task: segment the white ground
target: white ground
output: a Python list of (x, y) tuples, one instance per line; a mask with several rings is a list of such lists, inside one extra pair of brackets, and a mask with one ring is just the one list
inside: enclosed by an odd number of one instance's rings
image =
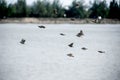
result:
[[(45, 29), (41, 29), (36, 26), (40, 25), (42, 24), (0, 24), (0, 80), (120, 80), (120, 29), (120, 25), (108, 25), (110, 24), (102, 25), (94, 25), (90, 24), (86, 25), (82, 25), (76, 24), (77, 25), (67, 24), (59, 24), (61, 25), (55, 24), (45, 24), (46, 28)], [(82, 29), (85, 35), (84, 36), (80, 38), (76, 37), (76, 34)], [(19, 43), (22, 38), (26, 39), (26, 43), (25, 44), (21, 44)], [(74, 47), (72, 48), (68, 47), (68, 43), (69, 44), (73, 42), (74, 43)], [(75, 56), (74, 57), (70, 57), (66, 55), (70, 53), (71, 53)], [(87, 50), (83, 50), (80, 48), (85, 47), (89, 49)], [(99, 50), (105, 51), (105, 53), (98, 53)], [(66, 34), (65, 36), (61, 36), (60, 33), (62, 33)]]

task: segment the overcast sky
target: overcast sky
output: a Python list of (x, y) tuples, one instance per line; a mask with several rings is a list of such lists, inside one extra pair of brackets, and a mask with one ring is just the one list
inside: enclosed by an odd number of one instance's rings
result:
[[(67, 6), (70, 5), (73, 0), (60, 0), (61, 4), (63, 4), (63, 6)], [(27, 5), (28, 3), (29, 5), (33, 3), (31, 2), (38, 1), (36, 0), (25, 0), (27, 1)], [(18, 0), (7, 0), (9, 4), (10, 3), (13, 3), (17, 1)], [(85, 2), (85, 4), (89, 4), (90, 1), (95, 1), (93, 0), (84, 0)], [(111, 0), (106, 0), (108, 4)], [(52, 1), (54, 0), (49, 0)], [(100, 1), (101, 1), (102, 0), (100, 0)]]

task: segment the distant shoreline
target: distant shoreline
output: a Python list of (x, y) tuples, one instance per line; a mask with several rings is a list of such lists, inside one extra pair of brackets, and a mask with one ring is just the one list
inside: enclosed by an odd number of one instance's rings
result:
[(33, 23), (48, 24), (67, 24), (65, 23), (72, 24), (120, 24), (120, 20), (114, 19), (102, 19), (100, 23), (96, 23), (95, 20), (96, 19), (87, 19), (89, 18), (84, 19), (72, 18), (9, 18), (5, 19), (0, 19), (0, 23)]

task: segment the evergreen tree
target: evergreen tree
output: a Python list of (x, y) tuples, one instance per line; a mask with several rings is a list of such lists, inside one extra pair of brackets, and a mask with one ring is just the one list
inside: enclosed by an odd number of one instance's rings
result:
[(27, 12), (26, 7), (26, 0), (18, 0), (17, 3), (16, 9), (17, 11), (16, 12), (18, 17), (26, 17), (26, 10)]
[(71, 7), (70, 5), (68, 10), (66, 10), (67, 17), (72, 17), (81, 18), (85, 18), (86, 17), (86, 13), (85, 6), (84, 6), (82, 1), (77, 1), (75, 0), (73, 1)]
[(47, 12), (46, 13), (46, 9), (45, 6), (43, 2), (39, 0), (36, 1), (38, 2), (34, 2), (31, 8), (32, 10), (31, 15), (35, 17), (44, 17)]
[(54, 17), (63, 17), (64, 13), (64, 8), (62, 8), (62, 6), (59, 0), (54, 0), (52, 5), (53, 7), (53, 11)]
[(120, 0), (119, 1), (119, 7), (118, 18), (120, 21)]
[[(45, 0), (41, 1), (42, 0), (37, 0), (37, 1), (36, 3), (35, 1), (31, 7), (31, 16), (40, 17), (62, 17), (64, 13), (64, 11), (59, 1), (60, 0), (54, 0), (53, 3), (48, 2), (50, 1)], [(56, 15), (54, 12), (55, 10), (57, 13)]]
[(116, 19), (114, 18), (119, 18), (119, 14), (120, 16), (119, 12), (119, 8), (118, 4), (116, 0), (112, 0), (110, 3), (109, 10), (110, 8), (109, 13), (109, 18)]
[(88, 16), (91, 18), (98, 18), (96, 17), (100, 16), (104, 18), (106, 18), (108, 14), (108, 8), (106, 2), (106, 0), (105, 0), (101, 2), (94, 0), (94, 2), (92, 6), (89, 10), (90, 15)]
[(7, 4), (5, 0), (0, 0), (0, 18), (5, 18), (7, 15)]
[(17, 12), (16, 8), (17, 4), (9, 4), (8, 7), (7, 16), (10, 17), (16, 17), (17, 15), (17, 13), (16, 10)]

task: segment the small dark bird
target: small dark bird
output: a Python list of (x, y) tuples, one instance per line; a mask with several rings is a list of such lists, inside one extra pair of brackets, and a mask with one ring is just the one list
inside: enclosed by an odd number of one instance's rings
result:
[(72, 47), (73, 47), (73, 43), (71, 43), (67, 46)]
[(22, 44), (25, 44), (25, 41), (27, 40), (23, 39), (19, 42)]
[(71, 18), (71, 21), (75, 21), (75, 19), (73, 18)]
[(80, 37), (84, 35), (82, 30), (75, 36)]
[(60, 35), (65, 36), (65, 34), (61, 33), (60, 34)]
[(46, 27), (42, 25), (37, 27), (45, 29)]
[(105, 53), (105, 51), (97, 51), (100, 53)]
[(88, 49), (84, 47), (80, 48), (83, 50), (87, 50)]
[(72, 57), (74, 57), (72, 53), (68, 54), (67, 55), (67, 56)]

